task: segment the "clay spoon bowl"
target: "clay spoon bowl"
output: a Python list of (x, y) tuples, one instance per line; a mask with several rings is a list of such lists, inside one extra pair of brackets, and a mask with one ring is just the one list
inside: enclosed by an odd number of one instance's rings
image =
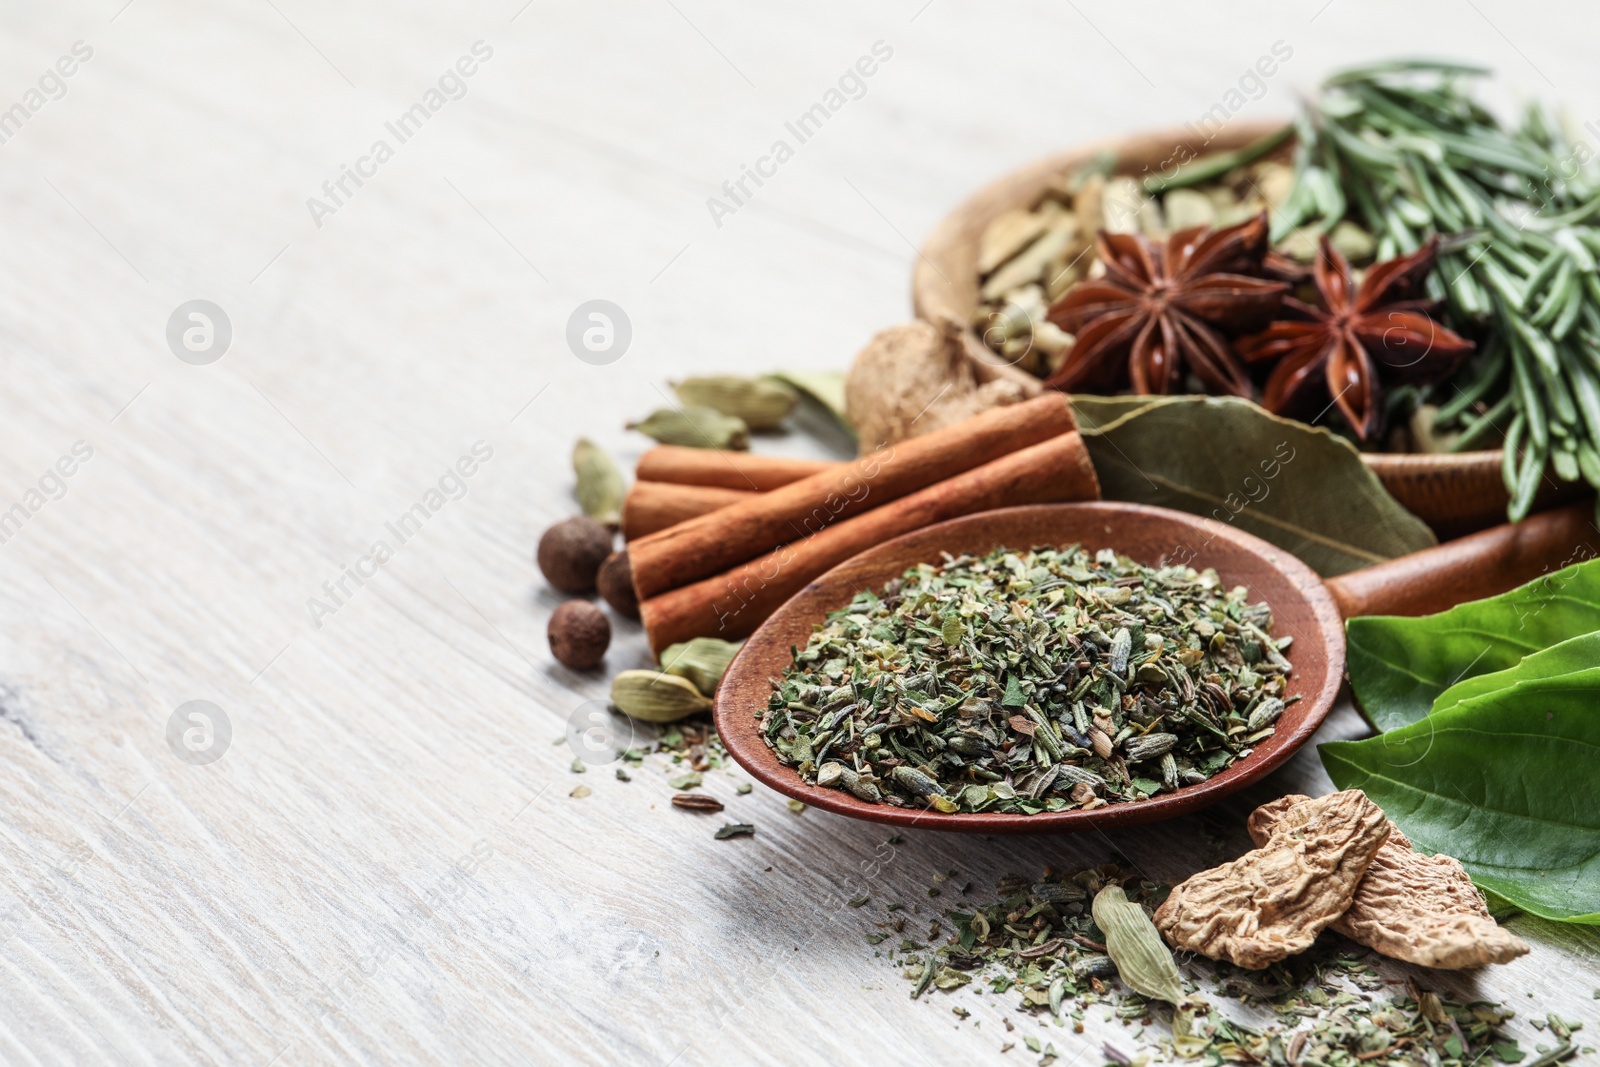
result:
[[(950, 520), (884, 543), (833, 568), (788, 600), (748, 639), (726, 672), (715, 699), (714, 720), (725, 747), (750, 775), (781, 793), (832, 813), (899, 826), (972, 833), (1040, 833), (1108, 829), (1167, 819), (1205, 807), (1259, 780), (1288, 760), (1314, 733), (1334, 704), (1343, 677), (1345, 646), (1342, 618), (1357, 614), (1422, 614), (1514, 587), (1596, 539), (1585, 505), (1544, 514), (1515, 527), (1501, 527), (1326, 582), (1291, 554), (1232, 526), (1168, 509), (1125, 503), (1100, 502), (1006, 508)], [(1179, 558), (1198, 569), (1215, 568), (1226, 588), (1241, 585), (1272, 608), (1274, 637), (1291, 636), (1288, 695), (1300, 697), (1279, 717), (1274, 734), (1246, 756), (1204, 782), (1141, 801), (1039, 814), (941, 813), (934, 810), (866, 802), (844, 791), (807, 785), (793, 768), (781, 764), (759, 734), (758, 717), (796, 648), (804, 648), (816, 624), (865, 589), (878, 589), (917, 563), (941, 561), (943, 554), (984, 554), (996, 548), (1061, 547), (1077, 543), (1092, 551), (1108, 547), (1148, 565)]]

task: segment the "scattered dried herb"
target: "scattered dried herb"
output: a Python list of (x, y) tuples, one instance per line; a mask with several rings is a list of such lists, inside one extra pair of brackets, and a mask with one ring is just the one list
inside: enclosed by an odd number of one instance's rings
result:
[(952, 558), (912, 568), (878, 594), (866, 590), (820, 626), (786, 672), (761, 717), (762, 737), (805, 780), (875, 802), (956, 812), (1034, 813), (1141, 800), (1205, 781), (1267, 738), (1284, 706), (1287, 639), (1273, 640), (1268, 606), (1249, 603), (1246, 589), (1223, 590), (1215, 572), (1182, 567), (1149, 568), (1105, 549), (1095, 554), (1075, 546)]
[(724, 805), (717, 799), (708, 795), (688, 793), (678, 793), (671, 798), (672, 806), (691, 811), (712, 813), (724, 810)]
[(756, 831), (754, 825), (746, 823), (729, 823), (722, 826), (714, 833), (714, 839), (721, 840), (742, 836), (754, 836)]
[[(1186, 1005), (1173, 1013), (1171, 1039), (1146, 1028), (1133, 1034), (1140, 1046), (1132, 1056), (1109, 1044), (1102, 1050), (1109, 1063), (1130, 1064), (1156, 1058), (1197, 1058), (1212, 1064), (1240, 1062), (1286, 1067), (1470, 1067), (1492, 1063), (1551, 1064), (1575, 1051), (1568, 1037), (1547, 1057), (1529, 1061), (1502, 1027), (1513, 1014), (1488, 1002), (1455, 1003), (1411, 986), (1404, 996), (1385, 996), (1374, 953), (1327, 933), (1308, 952), (1255, 972), (1197, 957), (1180, 964)], [(954, 930), (934, 933), (935, 948), (906, 936), (908, 919), (890, 915), (866, 939), (912, 983), (914, 997), (977, 983), (994, 993), (1015, 993), (1023, 1010), (1053, 1017), (1081, 1034), (1088, 1007), (1102, 1004), (1123, 1020), (1148, 1022), (1169, 1009), (1121, 988), (1127, 981), (1105, 950), (1105, 931), (1092, 919), (1090, 901), (1110, 886), (1119, 886), (1131, 905), (1146, 911), (1162, 902), (1170, 889), (1108, 864), (1084, 870), (1047, 873), (1038, 881), (1013, 875), (1001, 879), (992, 902), (944, 913)], [(1278, 1024), (1255, 1028), (1229, 1018), (1200, 997), (1227, 998), (1275, 1012)], [(1034, 1035), (1023, 1035), (1023, 1044), (1041, 1055), (1049, 1046)]]
[(726, 750), (708, 718), (690, 718), (667, 726), (658, 737), (656, 742), (657, 750), (666, 755), (674, 765), (686, 765), (694, 770), (703, 771), (720, 768), (726, 765), (728, 758)]

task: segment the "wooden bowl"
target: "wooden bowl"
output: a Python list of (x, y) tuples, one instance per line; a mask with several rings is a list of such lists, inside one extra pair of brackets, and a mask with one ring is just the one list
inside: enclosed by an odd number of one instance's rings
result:
[[(1107, 152), (1117, 160), (1116, 172), (1133, 175), (1160, 171), (1168, 160), (1236, 149), (1283, 126), (1281, 120), (1230, 124), (1206, 143), (1187, 128), (1138, 134), (1069, 149), (1002, 176), (970, 196), (936, 226), (915, 264), (912, 290), (914, 310), (918, 317), (953, 330), (986, 378), (1005, 378), (1032, 392), (1043, 388), (1039, 379), (1009, 363), (983, 343), (971, 325), (979, 301), (978, 250), (983, 231), (1003, 211), (1034, 206), (1050, 184)], [(1455, 454), (1363, 453), (1363, 458), (1391, 494), (1443, 538), (1455, 537), (1503, 523), (1510, 497), (1502, 479), (1500, 449)], [(1582, 484), (1547, 478), (1532, 507), (1537, 511), (1584, 496), (1587, 490)]]
[[(1126, 826), (1174, 817), (1207, 806), (1259, 779), (1286, 761), (1316, 730), (1332, 706), (1340, 685), (1344, 660), (1343, 627), (1334, 600), (1317, 575), (1295, 557), (1254, 536), (1215, 521), (1161, 508), (1132, 504), (1088, 503), (1005, 508), (944, 522), (882, 544), (832, 569), (791, 598), (746, 641), (719, 686), (714, 709), (715, 724), (727, 750), (754, 778), (784, 794), (824, 810), (877, 822), (956, 832), (1003, 833), (1065, 832)], [(864, 588), (878, 589), (916, 563), (940, 561), (942, 552), (984, 554), (998, 547), (1068, 546), (1077, 542), (1092, 550), (1108, 548), (1153, 565), (1181, 546), (1195, 546), (1194, 567), (1215, 567), (1227, 586), (1244, 585), (1253, 599), (1271, 605), (1274, 636), (1292, 635), (1288, 694), (1300, 696), (1278, 719), (1275, 733), (1247, 756), (1205, 782), (1142, 801), (1111, 804), (1093, 811), (1072, 810), (1034, 815), (939, 812), (863, 801), (846, 792), (806, 784), (793, 768), (783, 765), (761, 737), (757, 723), (777, 680), (791, 661), (791, 646), (804, 648), (815, 626)]]

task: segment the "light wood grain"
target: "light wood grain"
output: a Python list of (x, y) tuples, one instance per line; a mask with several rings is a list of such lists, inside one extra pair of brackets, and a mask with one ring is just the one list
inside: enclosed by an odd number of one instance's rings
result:
[[(1072, 142), (1199, 117), (1280, 37), (1296, 56), (1240, 116), (1278, 115), (1329, 66), (1405, 41), (1502, 67), (1512, 84), (1600, 114), (1600, 82), (1577, 11), (1557, 3), (1382, 6), (1362, 0), (1229, 7), (910, 3), (820, 4), (480, 2), (416, 5), (77, 0), (0, 8), (0, 107), (8, 107), (80, 38), (95, 54), (0, 152), (0, 310), (0, 511), (8, 508), (80, 439), (95, 453), (0, 551), (0, 1055), (5, 1064), (344, 1063), (999, 1063), (1007, 999), (965, 997), (975, 1016), (959, 1026), (946, 999), (912, 1004), (905, 983), (861, 939), (891, 900), (931, 913), (930, 878), (951, 868), (981, 884), (1000, 872), (1101, 860), (1117, 849), (1153, 876), (1172, 877), (1246, 846), (1241, 817), (1251, 799), (1328, 788), (1310, 751), (1242, 802), (1178, 823), (1102, 837), (997, 841), (913, 833), (891, 848), (884, 830), (736, 791), (738, 773), (709, 774), (706, 789), (759, 829), (754, 840), (712, 841), (717, 819), (675, 811), (659, 760), (621, 783), (607, 767), (573, 775), (564, 724), (606, 681), (555, 666), (542, 637), (554, 604), (530, 560), (540, 530), (573, 510), (566, 466), (573, 438), (587, 433), (630, 465), (645, 444), (620, 426), (659, 405), (668, 378), (749, 368), (840, 368), (873, 331), (905, 316), (914, 246), (951, 204), (994, 174)], [(1593, 1019), (1596, 936), (1523, 919), (1512, 924), (1536, 952), (1495, 973), (1455, 980), (1522, 1007)], [(895, 53), (841, 112), (719, 229), (705, 204), (881, 38)], [(319, 230), (305, 204), (480, 38), (494, 57)], [(494, 456), (319, 627), (305, 607), (480, 439)], [(627, 309), (635, 340), (619, 363), (592, 367), (569, 355), (563, 335), (572, 309), (598, 296)], [(233, 347), (210, 367), (180, 363), (163, 339), (173, 308), (198, 296), (218, 302), (233, 320)], [(225, 708), (235, 736), (221, 761), (196, 768), (176, 760), (163, 733), (176, 706), (203, 697)], [(1085, 1035), (1050, 1031), (1065, 1061), (1127, 1031), (1092, 1019)], [(476, 844), (482, 856), (451, 903), (418, 912)], [(643, 662), (639, 627), (622, 623), (607, 667)], [(764, 451), (824, 455), (796, 436), (755, 441)], [(858, 912), (835, 903), (859, 882), (874, 900)], [(1324, 736), (1361, 730), (1345, 709)]]

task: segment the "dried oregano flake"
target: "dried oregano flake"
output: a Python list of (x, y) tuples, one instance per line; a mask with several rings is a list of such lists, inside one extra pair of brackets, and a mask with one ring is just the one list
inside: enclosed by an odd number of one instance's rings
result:
[[(1455, 1002), (1410, 986), (1408, 995), (1392, 993), (1377, 971), (1378, 956), (1336, 935), (1325, 935), (1304, 953), (1257, 972), (1198, 957), (1186, 957), (1178, 973), (1200, 990), (1170, 1015), (1172, 1037), (1166, 1037), (1167, 1008), (1118, 987), (1131, 985), (1104, 949), (1111, 937), (1092, 916), (1092, 905), (1109, 886), (1119, 886), (1131, 905), (1142, 910), (1157, 906), (1171, 889), (1108, 864), (1097, 868), (1047, 873), (1039, 880), (1011, 875), (1001, 879), (994, 897), (956, 906), (928, 929), (892, 904), (865, 939), (922, 994), (973, 984), (1020, 999), (1019, 1010), (1049, 1017), (1080, 1034), (1088, 1008), (1104, 1004), (1120, 1018), (1145, 1024), (1130, 1031), (1131, 1053), (1107, 1048), (1108, 1059), (1123, 1063), (1197, 1059), (1201, 1062), (1340, 1067), (1485, 1067), (1499, 1063), (1549, 1067), (1550, 1058), (1529, 1059), (1503, 1027), (1513, 1014), (1488, 1001)], [(1257, 1028), (1235, 1020), (1201, 999), (1233, 999), (1275, 1013), (1278, 1023)], [(1562, 1044), (1551, 1054), (1560, 1058), (1574, 1050), (1570, 1039), (1551, 1027)], [(1022, 1034), (1029, 1049), (1045, 1048), (1037, 1036)]]
[(1224, 589), (1216, 571), (1144, 566), (1107, 549), (1094, 553), (1076, 546), (958, 557), (912, 568), (878, 593), (864, 591), (820, 626), (788, 669), (761, 716), (762, 737), (808, 782), (849, 792), (863, 800), (949, 812), (1040, 813), (1135, 801), (1205, 781), (1269, 737), (1283, 708), (1289, 665), (1272, 636), (1268, 605), (1250, 602), (1245, 588)]

